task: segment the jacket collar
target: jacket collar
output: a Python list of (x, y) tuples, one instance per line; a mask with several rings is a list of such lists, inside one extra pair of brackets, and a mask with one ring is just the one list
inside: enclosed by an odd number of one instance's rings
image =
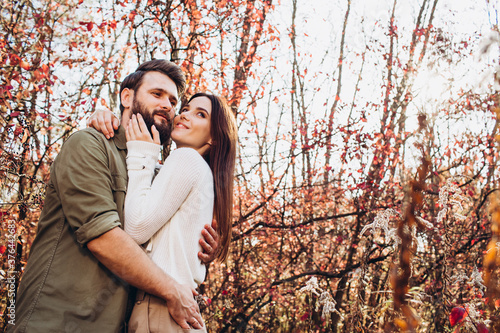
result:
[(125, 131), (124, 127), (120, 125), (118, 129), (115, 133), (114, 140), (114, 142), (117, 148), (121, 150), (125, 150), (127, 149), (126, 142), (127, 142), (126, 138)]

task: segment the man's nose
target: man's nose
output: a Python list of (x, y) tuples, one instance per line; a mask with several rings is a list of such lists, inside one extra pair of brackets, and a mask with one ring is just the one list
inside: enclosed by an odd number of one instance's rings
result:
[(169, 99), (167, 98), (166, 98), (162, 100), (161, 103), (160, 107), (168, 113), (171, 118), (173, 117), (174, 113), (174, 109)]

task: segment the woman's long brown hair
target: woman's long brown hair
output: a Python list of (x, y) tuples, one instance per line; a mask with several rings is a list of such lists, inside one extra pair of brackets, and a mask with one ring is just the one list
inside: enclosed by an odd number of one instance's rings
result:
[(233, 188), (237, 140), (237, 128), (235, 118), (227, 103), (220, 97), (211, 94), (203, 93), (197, 93), (190, 98), (188, 103), (195, 98), (200, 97), (207, 97), (211, 102), (212, 111), (211, 114), (211, 126), (210, 131), (212, 142), (211, 146), (207, 153), (203, 156), (209, 165), (213, 173), (215, 198), (214, 203), (214, 217), (217, 222), (217, 231), (220, 241), (216, 257), (218, 260), (223, 261), (227, 258), (229, 247), (231, 241), (232, 225), (233, 195)]

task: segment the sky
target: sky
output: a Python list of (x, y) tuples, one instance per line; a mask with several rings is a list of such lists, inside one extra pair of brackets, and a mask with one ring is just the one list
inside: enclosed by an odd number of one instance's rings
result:
[[(497, 1), (449, 0), (439, 0), (433, 22), (433, 28), (441, 30), (448, 43), (443, 46), (442, 57), (434, 57), (429, 49), (413, 83), (413, 99), (408, 111), (407, 131), (416, 129), (416, 117), (418, 113), (424, 111), (431, 115), (438, 115), (447, 99), (455, 97), (461, 90), (485, 93), (489, 90), (495, 70), (498, 65), (498, 48), (495, 44), (486, 55), (480, 55), (480, 49), (487, 41), (492, 39), (491, 27), (496, 21), (495, 9), (499, 7)], [(344, 60), (340, 106), (335, 115), (336, 124), (346, 123), (351, 107), (356, 116), (366, 108), (371, 116), (365, 125), (365, 132), (378, 130), (381, 108), (364, 106), (371, 104), (380, 104), (383, 98), (386, 63), (383, 57), (388, 48), (388, 26), (393, 0), (351, 0), (351, 8), (346, 31)], [(296, 20), (298, 61), (306, 84), (305, 98), (308, 120), (311, 126), (325, 118), (333, 104), (337, 83), (339, 47), (348, 0), (315, 0), (311, 1), (299, 1)], [(290, 114), (291, 65), (292, 53), (289, 35), (291, 23), (291, 0), (274, 1), (276, 8), (268, 17), (269, 23), (275, 25), (280, 34), (280, 43), (264, 43), (258, 47), (263, 59), (255, 69), (259, 77), (248, 82), (251, 94), (261, 87), (261, 80), (272, 65), (278, 69), (270, 74), (274, 84), (265, 81), (266, 96), (256, 108), (257, 119), (265, 119), (267, 112), (267, 100), (277, 98), (269, 118), (274, 129), (282, 124), (282, 134), (289, 139), (277, 143), (281, 151), (288, 151), (291, 119)], [(397, 0), (395, 15), (399, 38), (396, 46), (402, 61), (407, 61), (408, 53), (404, 47), (408, 44), (422, 0)], [(455, 123), (441, 123), (447, 130), (442, 132), (444, 137), (456, 134), (465, 125), (480, 132), (492, 123), (485, 114), (476, 114)], [(465, 42), (469, 44), (462, 55), (452, 54), (450, 49)], [(251, 151), (254, 139), (243, 130), (241, 136)], [(359, 91), (355, 91), (364, 51), (365, 57)], [(87, 8), (108, 8), (101, 4), (97, 7), (95, 1), (85, 0)], [(130, 59), (130, 65), (124, 70), (125, 74), (133, 71), (136, 65), (135, 59)], [(80, 81), (85, 76), (80, 73), (66, 73), (74, 80)], [(409, 164), (417, 157), (409, 153)], [(397, 75), (402, 76), (402, 71), (396, 68)], [(89, 54), (96, 51), (90, 47)], [(84, 11), (81, 18), (88, 14)], [(262, 122), (256, 126), (263, 126)]]
[[(449, 98), (456, 99), (460, 91), (471, 91), (482, 94), (491, 92), (490, 88), (499, 57), (498, 44), (494, 44), (486, 55), (479, 52), (488, 41), (499, 39), (491, 31), (491, 26), (497, 22), (495, 10), (499, 7), (497, 1), (439, 0), (433, 21), (433, 28), (441, 30), (448, 43), (443, 46), (443, 56), (435, 57), (429, 49), (413, 83), (413, 100), (408, 109), (407, 131), (417, 129), (416, 115), (420, 112), (425, 112), (431, 116), (442, 117), (445, 105)], [(307, 68), (306, 81), (306, 94), (310, 123), (323, 119), (332, 106), (337, 85), (337, 67), (342, 26), (347, 6), (347, 1), (316, 0), (312, 2), (299, 1), (296, 22), (299, 63), (302, 69)], [(346, 34), (341, 100), (345, 107), (336, 113), (336, 122), (346, 122), (355, 91), (356, 82), (361, 66), (361, 54), (368, 42), (370, 49), (366, 54), (362, 78), (356, 97), (357, 110), (366, 103), (380, 103), (384, 93), (380, 88), (384, 83), (385, 60), (382, 56), (388, 49), (387, 29), (393, 0), (359, 1), (352, 0)], [(281, 33), (280, 57), (285, 61), (279, 61), (282, 85), (290, 87), (290, 72), (291, 46), (289, 36), (291, 21), (291, 1), (282, 1), (278, 8), (271, 16)], [(480, 133), (493, 124), (491, 114), (474, 113), (452, 122), (444, 118), (436, 121), (444, 143), (464, 130)], [(422, 1), (398, 0), (395, 15), (399, 36), (398, 45), (401, 59), (406, 60), (408, 55), (400, 47), (408, 44)], [(371, 111), (372, 116), (365, 125), (367, 131), (379, 129), (380, 109)], [(407, 165), (417, 165), (419, 154), (410, 152), (407, 156)], [(467, 42), (467, 47), (460, 56), (449, 50)], [(289, 108), (290, 99), (285, 96), (280, 96), (279, 108)], [(424, 15), (429, 16), (428, 10)]]

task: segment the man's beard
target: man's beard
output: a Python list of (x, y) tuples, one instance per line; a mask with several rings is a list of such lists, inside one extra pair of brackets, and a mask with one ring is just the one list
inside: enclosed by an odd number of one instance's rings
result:
[[(161, 109), (156, 109), (151, 113), (147, 110), (145, 106), (139, 101), (134, 97), (134, 98), (131, 110), (133, 114), (141, 114), (146, 125), (152, 137), (151, 128), (154, 124), (160, 135), (160, 141), (162, 145), (166, 143), (170, 138), (172, 127), (172, 122), (170, 117), (168, 113)], [(154, 116), (158, 114), (164, 116), (167, 121), (165, 122), (155, 123)]]

